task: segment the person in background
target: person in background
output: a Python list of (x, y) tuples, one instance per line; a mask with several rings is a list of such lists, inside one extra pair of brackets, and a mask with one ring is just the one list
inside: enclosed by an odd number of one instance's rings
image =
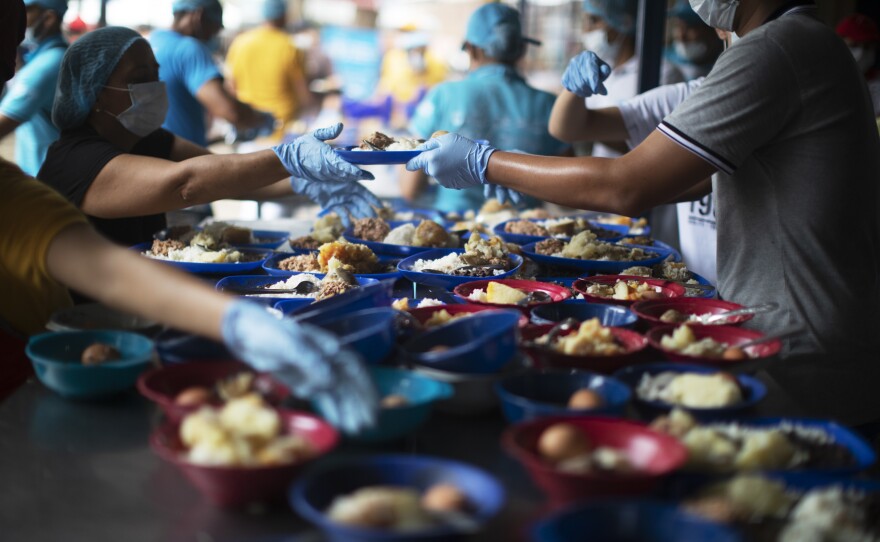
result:
[(425, 95), (428, 90), (446, 79), (448, 70), (446, 64), (431, 53), (428, 48), (428, 34), (408, 27), (400, 32), (395, 40), (395, 46), (386, 52), (383, 58), (377, 92), (381, 96), (391, 96), (394, 110), (392, 123), (402, 128), (411, 115), (412, 111)]
[(19, 71), (8, 92), (0, 102), (0, 140), (15, 131), (15, 160), (24, 172), (32, 176), (36, 175), (44, 160), (49, 146), (58, 138), (59, 132), (50, 119), (59, 67), (67, 45), (61, 31), (62, 21), (68, 7), (66, 0), (25, 0), (28, 33), (25, 44), (24, 65)]
[(223, 84), (223, 77), (212, 55), (219, 44), (218, 34), (222, 28), (222, 8), (218, 0), (175, 0), (172, 6), (174, 17), (171, 30), (158, 29), (151, 32), (149, 40), (160, 67), (160, 78), (167, 86), (169, 109), (163, 127), (173, 134), (203, 147), (207, 145), (206, 112), (213, 117), (223, 119), (232, 124), (238, 133), (265, 134), (271, 133), (275, 128), (274, 118), (268, 113), (259, 111), (236, 99)]
[[(638, 73), (640, 61), (635, 49), (636, 20), (638, 7), (637, 0), (584, 0), (582, 6), (585, 14), (583, 43), (585, 50), (571, 60), (562, 78), (563, 90), (556, 100), (549, 122), (549, 133), (563, 142), (576, 144), (586, 140), (585, 132), (589, 110), (615, 106), (624, 100), (634, 97), (638, 92)], [(678, 232), (675, 205), (663, 205), (650, 211), (649, 218), (653, 236), (678, 249)], [(593, 62), (596, 57), (604, 61), (607, 72), (602, 74), (604, 79), (599, 92), (586, 95), (580, 89), (585, 81), (582, 68)], [(626, 151), (626, 146), (620, 141), (601, 141), (593, 143), (590, 155), (597, 157), (617, 157)], [(681, 74), (666, 61), (662, 65), (661, 84), (669, 84), (683, 81)]]
[(718, 57), (723, 50), (723, 42), (719, 40), (715, 30), (704, 23), (685, 0), (679, 0), (670, 12), (670, 20), (672, 39), (671, 48), (667, 49), (666, 60), (680, 71), (686, 81), (690, 81), (708, 75)]
[(38, 178), (54, 188), (88, 214), (99, 231), (118, 243), (128, 246), (151, 240), (153, 234), (165, 227), (165, 212), (224, 198), (272, 199), (298, 193), (341, 216), (372, 216), (381, 202), (356, 180), (372, 179), (372, 175), (342, 160), (323, 140), (336, 138), (343, 127), (339, 124), (301, 137), (291, 143), (248, 154), (210, 155), (210, 151), (162, 128), (168, 109), (165, 82), (159, 81), (159, 67), (147, 41), (131, 29), (109, 26), (87, 34), (71, 46), (63, 58), (52, 118), (61, 131), (60, 139), (50, 147)]
[[(57, 193), (21, 171), (17, 166), (0, 158), (0, 280), (0, 351), (4, 362), (0, 374), (0, 398), (14, 390), (29, 375), (30, 367), (24, 355), (24, 342), (29, 335), (40, 332), (53, 311), (71, 304), (66, 285), (117, 309), (134, 313), (176, 328), (224, 342), (236, 356), (259, 371), (267, 371), (286, 384), (296, 396), (315, 401), (329, 422), (347, 431), (357, 431), (374, 423), (378, 402), (377, 394), (358, 355), (340, 344), (335, 336), (316, 327), (278, 319), (256, 304), (221, 294), (197, 279), (111, 243), (89, 226), (85, 217)], [(22, 0), (6, 0), (0, 4), (0, 81), (8, 81), (14, 70), (16, 47), (24, 35), (25, 19)]]
[(277, 121), (273, 138), (279, 141), (292, 122), (300, 116), (303, 111), (311, 106), (311, 97), (307, 87), (300, 55), (285, 29), (287, 21), (287, 3), (283, 0), (265, 0), (262, 9), (264, 23), (259, 27), (243, 33), (235, 38), (229, 48), (226, 59), (228, 70), (228, 83), (237, 98), (257, 109), (271, 113)]
[(741, 37), (720, 57), (710, 75), (639, 146), (620, 158), (558, 158), (506, 153), (451, 133), (428, 141), (406, 168), (424, 169), (447, 187), (468, 187), (496, 183), (517, 191), (575, 207), (634, 216), (655, 205), (706, 195), (711, 175), (717, 208), (719, 297), (749, 306), (769, 302), (779, 303), (778, 311), (757, 317), (745, 324), (771, 334), (797, 325), (803, 333), (783, 341), (782, 362), (766, 366), (773, 381), (808, 410), (856, 424), (880, 419), (880, 397), (876, 392), (880, 369), (876, 361), (880, 346), (880, 156), (880, 138), (874, 122), (870, 97), (860, 72), (844, 42), (816, 17), (816, 6), (808, 0), (691, 0), (691, 5), (708, 25)]
[(849, 48), (859, 68), (864, 75), (872, 98), (875, 116), (880, 124), (880, 70), (876, 68), (878, 43), (880, 43), (880, 35), (876, 22), (866, 15), (860, 14), (853, 14), (840, 21), (836, 28), (836, 33), (842, 38)]

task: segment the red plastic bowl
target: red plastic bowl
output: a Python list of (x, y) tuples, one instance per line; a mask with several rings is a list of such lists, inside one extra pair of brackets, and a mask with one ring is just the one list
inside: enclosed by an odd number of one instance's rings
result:
[[(247, 365), (237, 361), (202, 361), (175, 365), (152, 370), (141, 375), (137, 382), (137, 388), (142, 395), (159, 405), (166, 417), (171, 421), (180, 422), (185, 415), (198, 409), (198, 406), (182, 406), (175, 403), (176, 396), (187, 388), (195, 386), (212, 389), (218, 381), (241, 372), (255, 372)], [(266, 375), (258, 375), (255, 381), (256, 388), (270, 405), (277, 405), (290, 395), (289, 389), (279, 382)], [(209, 403), (219, 407), (221, 401)]]
[[(441, 310), (446, 310), (449, 314), (454, 315), (466, 313), (471, 314), (488, 310), (495, 310), (505, 306), (486, 304), (454, 304), (416, 308), (407, 311), (421, 323), (424, 324), (435, 313)], [(518, 324), (521, 328), (526, 326), (529, 322), (528, 317), (522, 315)]]
[(168, 422), (157, 428), (150, 437), (150, 444), (155, 453), (167, 461), (177, 466), (188, 480), (210, 501), (221, 507), (236, 507), (255, 502), (262, 502), (282, 497), (291, 482), (308, 463), (332, 450), (337, 444), (339, 437), (336, 430), (321, 419), (309, 414), (290, 411), (279, 411), (287, 434), (295, 434), (304, 437), (315, 451), (315, 455), (306, 460), (288, 464), (259, 467), (232, 467), (199, 465), (189, 462), (184, 455), (186, 450), (179, 437), (179, 422)]
[(598, 275), (587, 278), (581, 278), (575, 281), (573, 285), (573, 289), (583, 295), (584, 299), (592, 302), (609, 304), (632, 305), (636, 301), (628, 300), (618, 300), (607, 297), (598, 296), (587, 293), (587, 288), (593, 283), (599, 283), (613, 285), (619, 280), (636, 281), (660, 288), (659, 292), (663, 297), (672, 298), (684, 297), (686, 292), (685, 287), (679, 284), (660, 279), (655, 279), (637, 276), (623, 275)]
[[(553, 303), (561, 302), (571, 297), (571, 291), (566, 287), (551, 283), (517, 279), (502, 279), (496, 280), (486, 279), (461, 284), (455, 287), (453, 291), (455, 295), (462, 299), (465, 303), (481, 305), (497, 308), (514, 308), (528, 314), (532, 307)], [(468, 296), (476, 289), (486, 290), (490, 282), (497, 282), (524, 292), (543, 292), (550, 295), (552, 301), (534, 302), (524, 306), (518, 305), (489, 303), (472, 300)]]
[[(534, 482), (557, 504), (569, 502), (585, 498), (644, 494), (652, 491), (663, 478), (684, 465), (687, 458), (686, 448), (674, 438), (654, 431), (642, 423), (626, 420), (592, 417), (553, 417), (541, 418), (512, 426), (502, 436), (502, 447), (523, 465)], [(561, 472), (542, 458), (537, 450), (537, 443), (542, 432), (551, 425), (560, 422), (572, 424), (581, 430), (594, 447), (605, 446), (623, 450), (638, 471), (628, 474), (590, 473), (571, 473)]]
[[(672, 309), (686, 315), (704, 315), (717, 314), (729, 311), (741, 309), (745, 307), (736, 303), (716, 299), (681, 297), (675, 298), (641, 301), (633, 303), (631, 310), (640, 318), (645, 321), (652, 327), (671, 325), (667, 322), (660, 321), (660, 317), (667, 311)], [(724, 325), (738, 325), (755, 317), (750, 314), (731, 317)], [(692, 326), (700, 326), (704, 325), (697, 322), (687, 322)], [(709, 324), (715, 327), (719, 324)]]
[[(570, 368), (589, 370), (609, 375), (622, 368), (642, 361), (642, 354), (648, 344), (647, 338), (638, 333), (627, 329), (611, 326), (612, 333), (627, 351), (623, 354), (608, 356), (575, 356), (565, 354), (546, 348), (523, 346), (524, 350), (532, 357), (537, 367)], [(557, 324), (544, 324), (540, 325), (531, 325), (522, 330), (521, 335), (524, 342), (530, 342), (547, 334)], [(576, 333), (577, 329), (560, 332), (560, 336)]]
[[(778, 354), (782, 346), (781, 341), (776, 340), (749, 347), (745, 350), (750, 357), (744, 360), (727, 360), (686, 355), (676, 351), (662, 347), (661, 342), (662, 337), (671, 334), (679, 326), (669, 325), (654, 327), (646, 335), (649, 344), (654, 348), (662, 352), (668, 360), (695, 363), (721, 368), (727, 368), (748, 363), (755, 360), (767, 358)], [(725, 326), (696, 326), (691, 328), (697, 340), (707, 337), (719, 342), (725, 343), (731, 346), (735, 346), (765, 336), (762, 332), (737, 327)]]

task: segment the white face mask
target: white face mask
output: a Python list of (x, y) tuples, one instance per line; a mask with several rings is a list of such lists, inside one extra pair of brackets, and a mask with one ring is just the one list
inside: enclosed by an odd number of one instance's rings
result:
[(708, 26), (722, 30), (733, 31), (736, 11), (739, 5), (739, 0), (689, 0), (691, 7)]
[(708, 51), (708, 45), (703, 42), (686, 42), (676, 41), (674, 44), (674, 51), (679, 57), (691, 63), (697, 63), (706, 58)]
[(874, 66), (876, 59), (876, 52), (874, 48), (868, 48), (861, 46), (850, 47), (850, 51), (855, 59), (860, 70), (863, 74), (869, 71)]
[(130, 84), (127, 89), (107, 86), (104, 88), (129, 92), (132, 105), (124, 111), (117, 115), (103, 111), (115, 117), (123, 127), (132, 133), (140, 137), (145, 137), (161, 127), (164, 122), (168, 109), (168, 100), (165, 82), (160, 81)]
[(607, 31), (603, 29), (597, 29), (582, 34), (582, 43), (585, 50), (593, 52), (604, 61), (610, 65), (614, 66), (623, 43), (622, 38), (622, 34), (619, 39), (614, 42), (609, 42)]

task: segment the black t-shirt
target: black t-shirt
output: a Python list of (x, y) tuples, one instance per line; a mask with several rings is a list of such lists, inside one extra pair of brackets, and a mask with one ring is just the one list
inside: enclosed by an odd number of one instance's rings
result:
[[(97, 176), (110, 160), (126, 152), (98, 134), (88, 123), (77, 128), (63, 131), (57, 141), (50, 146), (44, 163), (37, 176), (42, 181), (55, 189), (80, 208), (86, 193)], [(95, 228), (104, 235), (115, 242), (127, 246), (150, 241), (154, 233), (166, 227), (165, 214), (156, 214), (129, 218), (107, 219), (88, 216)], [(138, 142), (128, 154), (170, 159), (175, 135), (163, 129), (159, 129)]]

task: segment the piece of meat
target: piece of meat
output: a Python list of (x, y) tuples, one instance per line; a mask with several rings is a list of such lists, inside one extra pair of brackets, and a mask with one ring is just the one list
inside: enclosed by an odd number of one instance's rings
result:
[(535, 252), (544, 255), (551, 255), (556, 254), (562, 251), (565, 245), (565, 243), (557, 239), (548, 239), (538, 242), (535, 246)]
[(315, 297), (316, 300), (320, 300), (335, 296), (348, 291), (360, 287), (355, 284), (350, 284), (341, 280), (323, 280), (321, 287)]
[(186, 245), (180, 241), (173, 239), (163, 241), (156, 239), (152, 243), (151, 251), (154, 255), (167, 257), (170, 250), (179, 250), (185, 248)]
[(280, 261), (278, 264), (279, 269), (297, 272), (315, 272), (320, 271), (320, 266), (317, 257), (314, 253), (309, 253), (290, 257)]
[(307, 249), (312, 250), (317, 249), (324, 243), (322, 243), (309, 235), (298, 237), (298, 238), (289, 239), (289, 243), (292, 249), (293, 248)]
[(355, 237), (369, 241), (376, 242), (382, 242), (391, 230), (390, 225), (384, 220), (380, 218), (374, 218), (355, 219), (353, 227), (353, 233)]
[(413, 242), (414, 246), (424, 247), (443, 248), (448, 247), (450, 242), (450, 237), (448, 232), (441, 226), (435, 222), (428, 220), (422, 220), (416, 228), (413, 238)]
[(547, 229), (533, 222), (526, 220), (518, 220), (516, 221), (508, 222), (504, 228), (505, 232), (513, 234), (539, 236), (548, 236), (549, 234)]
[(394, 142), (394, 138), (380, 132), (374, 132), (364, 139), (371, 145), (363, 144), (359, 147), (364, 150), (374, 150), (371, 146), (383, 150)]

